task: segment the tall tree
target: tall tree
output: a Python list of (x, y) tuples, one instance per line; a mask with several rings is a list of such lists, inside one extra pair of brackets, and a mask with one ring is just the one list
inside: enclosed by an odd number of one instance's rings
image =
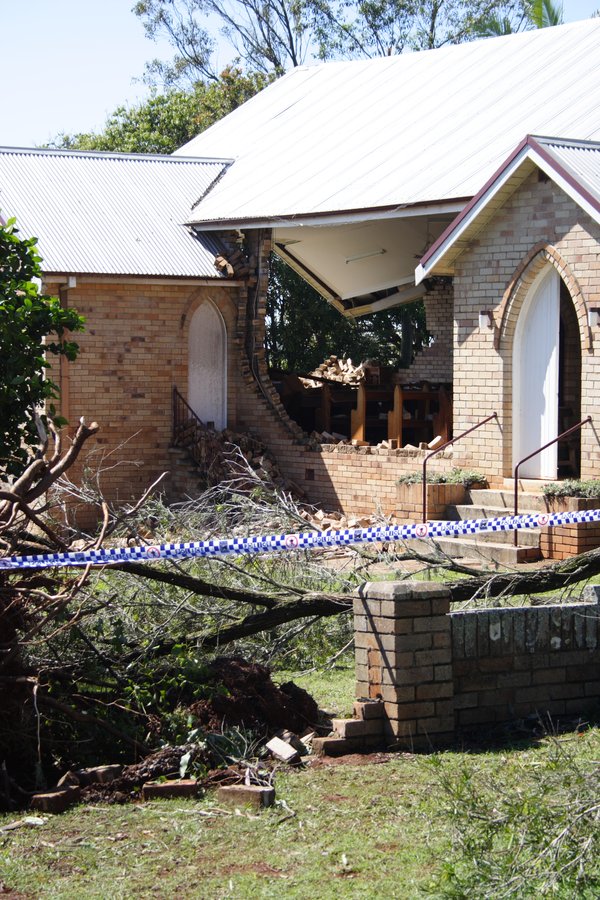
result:
[(142, 20), (147, 36), (151, 39), (161, 36), (166, 37), (176, 51), (171, 63), (155, 60), (148, 65), (146, 71), (147, 79), (152, 83), (161, 83), (165, 86), (193, 84), (199, 79), (213, 81), (219, 80), (214, 60), (217, 44), (216, 37), (203, 26), (213, 16), (220, 34), (227, 39), (233, 50), (234, 61), (242, 60), (248, 70), (279, 76), (289, 67), (297, 66), (304, 61), (307, 50), (307, 25), (304, 13), (304, 0), (231, 0), (224, 2), (217, 0), (139, 0), (132, 9)]
[(214, 19), (215, 27), (228, 42), (233, 56), (249, 70), (278, 75), (310, 58), (362, 58), (400, 53), (405, 49), (430, 49), (449, 43), (457, 43), (479, 35), (487, 22), (495, 16), (513, 18), (521, 15), (528, 0), (359, 0), (353, 3), (347, 0), (199, 0), (139, 0), (134, 7), (150, 38), (166, 37), (176, 53), (169, 63), (154, 60), (147, 68), (147, 77), (151, 82), (169, 85), (186, 85), (198, 79), (215, 79), (214, 57), (217, 47), (216, 36), (205, 28), (206, 22)]
[[(39, 293), (40, 259), (36, 250), (36, 239), (20, 238), (14, 218), (5, 223), (0, 219), (0, 473), (11, 475), (18, 474), (31, 458), (32, 449), (44, 443), (44, 428), (47, 423), (43, 404), (57, 398), (59, 387), (47, 376), (48, 356), (63, 356), (74, 360), (78, 349), (76, 344), (67, 338), (66, 332), (82, 329), (84, 320), (72, 309), (64, 309), (57, 298)], [(50, 406), (48, 415), (53, 416), (55, 410)]]

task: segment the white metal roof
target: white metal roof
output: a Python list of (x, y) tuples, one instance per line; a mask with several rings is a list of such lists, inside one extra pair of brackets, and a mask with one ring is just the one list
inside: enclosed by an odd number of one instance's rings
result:
[(600, 224), (600, 142), (582, 141), (533, 136), (528, 136), (519, 145), (425, 254), (416, 270), (416, 284), (431, 274), (453, 275), (456, 260), (536, 166), (547, 174), (583, 209)]
[(553, 171), (553, 178), (561, 176), (570, 183), (577, 201), (582, 205), (587, 200), (586, 208), (597, 222), (600, 222), (600, 141), (591, 141), (561, 140), (540, 137), (532, 139), (532, 143), (537, 144), (539, 153), (543, 153)]
[(195, 208), (191, 221), (216, 225), (285, 223), (288, 218), (330, 216), (336, 213), (370, 211), (369, 216), (410, 214), (409, 206), (462, 202), (473, 195), (526, 133), (541, 133), (585, 139), (600, 139), (600, 18), (428, 51), (362, 61), (336, 62), (295, 69), (183, 147), (178, 154), (234, 157), (235, 163)]
[(0, 215), (5, 219), (15, 215), (22, 236), (37, 237), (44, 272), (213, 278), (221, 277), (213, 265), (215, 255), (221, 252), (218, 242), (207, 234), (192, 234), (184, 224), (189, 217), (192, 205), (224, 171), (228, 161), (189, 159), (177, 157), (0, 148)]

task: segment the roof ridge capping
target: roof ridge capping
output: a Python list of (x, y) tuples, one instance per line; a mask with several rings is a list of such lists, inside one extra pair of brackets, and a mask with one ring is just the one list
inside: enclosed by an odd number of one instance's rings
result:
[[(511, 194), (516, 188), (516, 184), (510, 185), (511, 180), (527, 160), (546, 174), (593, 218), (600, 223), (600, 141), (533, 135), (527, 135), (422, 257), (415, 271), (415, 283), (419, 284), (428, 276), (434, 274), (453, 274), (449, 269), (464, 250), (466, 245), (492, 216), (486, 218), (483, 214), (490, 201), (504, 189)], [(560, 156), (556, 148), (598, 152), (598, 177), (597, 184), (590, 180), (587, 171), (583, 172)]]
[(106, 161), (113, 159), (119, 161), (163, 162), (177, 164), (194, 163), (217, 164), (229, 165), (235, 161), (232, 157), (201, 157), (190, 155), (179, 155), (135, 152), (131, 153), (112, 151), (91, 151), (75, 149), (40, 148), (0, 146), (0, 154), (27, 155), (35, 155), (45, 157), (95, 159)]

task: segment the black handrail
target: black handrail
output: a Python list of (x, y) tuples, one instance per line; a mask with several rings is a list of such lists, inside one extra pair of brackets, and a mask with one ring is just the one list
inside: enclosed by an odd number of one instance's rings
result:
[(187, 402), (178, 390), (176, 386), (173, 386), (172, 397), (173, 414), (172, 431), (172, 436), (173, 444), (177, 444), (183, 430), (191, 424), (195, 431), (206, 430), (206, 426)]
[(427, 477), (426, 473), (427, 461), (438, 453), (444, 450), (448, 446), (457, 442), (461, 439), (493, 419), (498, 417), (497, 413), (495, 412), (462, 433), (446, 442), (431, 452), (423, 461), (422, 482), (422, 508), (423, 522), (427, 522)]
[[(579, 430), (585, 425), (592, 422), (592, 416), (588, 417), (560, 434), (550, 441), (520, 460), (516, 465), (514, 471), (514, 516), (518, 516), (518, 471), (521, 465), (562, 439)], [(514, 530), (514, 546), (518, 547), (518, 530)]]

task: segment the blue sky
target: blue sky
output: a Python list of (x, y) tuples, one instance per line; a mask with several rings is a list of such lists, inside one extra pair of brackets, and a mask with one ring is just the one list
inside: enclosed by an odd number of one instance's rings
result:
[[(101, 129), (108, 115), (119, 105), (135, 103), (147, 94), (147, 89), (141, 82), (145, 62), (155, 57), (167, 58), (172, 54), (166, 44), (157, 45), (146, 39), (141, 23), (131, 11), (133, 0), (0, 0), (0, 59), (3, 73), (0, 124), (0, 146), (34, 146), (46, 143), (61, 132), (71, 133)], [(564, 0), (565, 21), (587, 18), (600, 5), (600, 0)]]

